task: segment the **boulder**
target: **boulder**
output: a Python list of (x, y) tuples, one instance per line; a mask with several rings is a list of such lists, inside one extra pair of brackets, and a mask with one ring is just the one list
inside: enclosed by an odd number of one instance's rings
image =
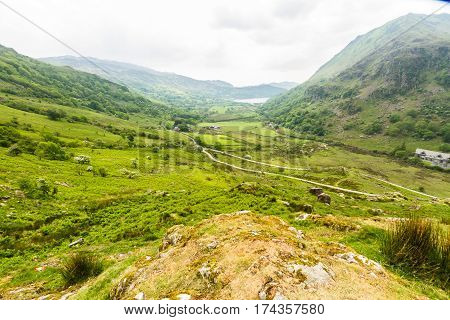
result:
[(80, 238), (75, 241), (69, 244), (69, 247), (72, 247), (83, 243), (84, 241), (84, 239), (82, 238)]
[(309, 191), (312, 194), (318, 196), (323, 193), (323, 192), (322, 188), (312, 187), (314, 188), (310, 188)]
[(135, 300), (145, 300), (145, 294), (143, 292), (139, 292), (135, 297)]
[(313, 206), (308, 204), (303, 204), (305, 205), (302, 205), (301, 211), (305, 212), (306, 213), (311, 214), (313, 211)]
[(322, 193), (318, 195), (318, 201), (319, 201), (323, 203), (325, 203), (329, 205), (331, 202), (331, 198), (328, 194), (324, 193)]

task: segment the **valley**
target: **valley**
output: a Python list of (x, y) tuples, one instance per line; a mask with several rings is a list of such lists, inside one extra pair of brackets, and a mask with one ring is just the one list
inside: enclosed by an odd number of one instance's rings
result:
[[(114, 75), (108, 76), (87, 68), (82, 59), (70, 57), (35, 60), (0, 45), (0, 299), (421, 299), (450, 299), (449, 259), (450, 171), (423, 161), (413, 153), (418, 148), (448, 152), (449, 106), (448, 14), (442, 14), (386, 51), (375, 46), (384, 39), (383, 27), (358, 38), (306, 82), (292, 89), (293, 83), (274, 83), (253, 87), (237, 87), (218, 81), (201, 81), (116, 62), (94, 60)], [(384, 28), (401, 27), (418, 17), (407, 15)], [(425, 236), (423, 242), (414, 235), (419, 230)]]

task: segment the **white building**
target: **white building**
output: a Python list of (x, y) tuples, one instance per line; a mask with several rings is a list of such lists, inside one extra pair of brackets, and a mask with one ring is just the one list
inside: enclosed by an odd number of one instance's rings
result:
[(450, 163), (450, 154), (433, 151), (421, 149), (416, 149), (416, 153), (415, 151), (416, 156), (417, 156), (423, 160), (431, 162), (434, 166), (438, 166), (445, 169), (450, 168), (449, 161)]

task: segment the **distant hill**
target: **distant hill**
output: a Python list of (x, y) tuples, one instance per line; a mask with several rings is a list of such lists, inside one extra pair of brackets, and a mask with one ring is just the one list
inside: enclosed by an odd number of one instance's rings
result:
[(299, 85), (299, 83), (293, 82), (283, 81), (285, 82), (278, 82), (269, 83), (268, 85), (289, 90)]
[(266, 97), (273, 97), (286, 91), (286, 84), (264, 84), (255, 86), (235, 87), (229, 83), (218, 80), (198, 80), (173, 73), (161, 72), (148, 68), (132, 64), (114, 61), (110, 61), (93, 58), (89, 58), (95, 65), (82, 58), (71, 56), (63, 56), (59, 57), (52, 57), (39, 59), (42, 61), (56, 65), (70, 66), (75, 69), (95, 74), (115, 82), (120, 83), (148, 96), (173, 105), (192, 108), (213, 103), (218, 99), (225, 100), (244, 99)]
[(31, 98), (66, 106), (90, 109), (101, 112), (118, 115), (144, 112), (150, 115), (157, 116), (162, 115), (169, 111), (168, 107), (160, 103), (153, 102), (137, 94), (130, 92), (127, 87), (111, 82), (93, 74), (77, 71), (72, 68), (53, 66), (19, 54), (12, 49), (0, 45), (0, 103), (12, 107), (30, 111), (27, 105), (13, 100), (17, 98)]
[[(394, 143), (406, 141), (416, 145), (426, 145), (437, 149), (443, 142), (450, 143), (450, 92), (450, 14), (435, 15), (419, 23), (425, 16), (416, 14), (408, 14), (356, 38), (351, 43), (317, 71), (309, 80), (284, 94), (269, 100), (263, 107), (266, 117), (282, 125), (300, 132), (330, 137), (374, 149), (390, 147)], [(414, 25), (413, 29), (404, 32)]]

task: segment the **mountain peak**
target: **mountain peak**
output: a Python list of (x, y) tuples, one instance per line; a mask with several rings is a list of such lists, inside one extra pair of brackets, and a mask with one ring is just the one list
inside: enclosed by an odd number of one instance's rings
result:
[(319, 68), (317, 72), (309, 79), (312, 81), (318, 81), (324, 79), (331, 78), (347, 68), (351, 67), (369, 54), (385, 46), (394, 40), (398, 41), (411, 42), (419, 38), (427, 38), (427, 41), (433, 40), (446, 40), (450, 39), (450, 14), (440, 14), (431, 16), (418, 24), (417, 23), (427, 15), (410, 13), (393, 20), (363, 35), (359, 35), (353, 40), (341, 51), (325, 64)]

